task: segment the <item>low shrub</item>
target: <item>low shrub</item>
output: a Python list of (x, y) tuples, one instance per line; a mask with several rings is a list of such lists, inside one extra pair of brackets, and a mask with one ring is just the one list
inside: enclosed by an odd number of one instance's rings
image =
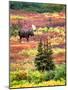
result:
[(61, 78), (66, 79), (66, 75), (65, 64), (61, 65), (59, 65), (56, 67), (54, 80), (61, 80)]
[(28, 74), (28, 80), (29, 82), (33, 82), (37, 83), (41, 82), (41, 73), (38, 71), (30, 71)]
[(44, 74), (44, 81), (46, 81), (54, 79), (55, 75), (54, 71), (46, 71)]
[(11, 72), (10, 75), (10, 86), (18, 85), (22, 85), (19, 87), (23, 87), (32, 86), (30, 87), (35, 86), (47, 86), (60, 85), (65, 85), (66, 75), (65, 68), (65, 64), (61, 64), (63, 65), (56, 65), (56, 69), (53, 71), (48, 71), (42, 72), (35, 70), (29, 70), (28, 72), (24, 70), (16, 71)]
[(10, 72), (10, 82), (14, 81), (15, 79), (16, 81), (16, 73), (18, 72)]
[(27, 78), (27, 72), (23, 71), (20, 71), (16, 74), (17, 80), (26, 80)]
[(57, 65), (55, 70), (53, 71), (49, 71), (44, 73), (44, 79), (45, 81), (52, 80), (59, 80), (64, 79), (65, 81), (66, 77), (65, 64), (61, 64), (63, 65)]
[(19, 31), (19, 26), (17, 25), (12, 25), (10, 28), (10, 37), (13, 36), (17, 36)]
[(17, 80), (27, 80), (27, 72), (23, 70), (18, 71), (12, 72), (10, 74), (10, 81)]
[(35, 56), (37, 54), (37, 50), (35, 49), (31, 49), (27, 50), (24, 50), (18, 53), (24, 56), (28, 56), (27, 57), (31, 56)]

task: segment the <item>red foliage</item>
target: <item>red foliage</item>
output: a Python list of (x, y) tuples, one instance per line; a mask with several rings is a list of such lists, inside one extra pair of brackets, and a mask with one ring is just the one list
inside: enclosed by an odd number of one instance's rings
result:
[[(33, 24), (37, 26), (38, 27), (52, 26), (54, 26), (59, 25), (57, 26), (65, 25), (65, 18), (64, 13), (58, 13), (59, 17), (53, 16), (51, 15), (53, 14), (47, 14), (49, 15), (45, 14), (33, 13), (32, 13), (21, 11), (11, 11), (10, 13), (12, 14), (9, 14), (13, 16), (14, 15), (19, 15), (27, 18), (25, 19), (26, 18), (22, 19), (11, 19), (10, 17), (10, 24), (19, 24), (20, 23), (23, 28), (26, 28), (31, 29), (31, 25)], [(63, 18), (60, 17), (64, 16), (63, 17)]]

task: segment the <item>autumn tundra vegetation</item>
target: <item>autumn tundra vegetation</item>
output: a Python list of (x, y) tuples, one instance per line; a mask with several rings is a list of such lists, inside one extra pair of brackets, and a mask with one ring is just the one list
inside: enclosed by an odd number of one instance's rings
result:
[(10, 88), (19, 88), (34, 87), (51, 86), (61, 86), (66, 85), (66, 49), (66, 34), (65, 36), (66, 30), (66, 19), (65, 14), (66, 6), (63, 4), (52, 4), (40, 3), (22, 2), (10, 1), (10, 5), (9, 7), (10, 11), (9, 16), (10, 14), (10, 26), (9, 30), (10, 38), (10, 82)]

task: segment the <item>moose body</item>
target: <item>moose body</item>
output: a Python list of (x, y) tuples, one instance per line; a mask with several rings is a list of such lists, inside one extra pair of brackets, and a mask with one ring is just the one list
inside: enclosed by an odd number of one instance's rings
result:
[(29, 41), (29, 37), (32, 36), (34, 36), (34, 34), (33, 30), (26, 30), (28, 31), (24, 30), (21, 30), (19, 31), (20, 43), (22, 38), (26, 38), (27, 40), (28, 41)]

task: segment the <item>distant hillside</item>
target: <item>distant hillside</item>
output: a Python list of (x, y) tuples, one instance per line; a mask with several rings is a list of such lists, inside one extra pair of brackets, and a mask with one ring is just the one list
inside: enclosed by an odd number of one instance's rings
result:
[(36, 3), (32, 2), (34, 3), (30, 2), (20, 2), (14, 1), (10, 1), (10, 9), (17, 10), (22, 10), (32, 12), (44, 13), (45, 12), (62, 12), (63, 11), (64, 13), (65, 9), (65, 5), (63, 4), (54, 4), (40, 3)]

